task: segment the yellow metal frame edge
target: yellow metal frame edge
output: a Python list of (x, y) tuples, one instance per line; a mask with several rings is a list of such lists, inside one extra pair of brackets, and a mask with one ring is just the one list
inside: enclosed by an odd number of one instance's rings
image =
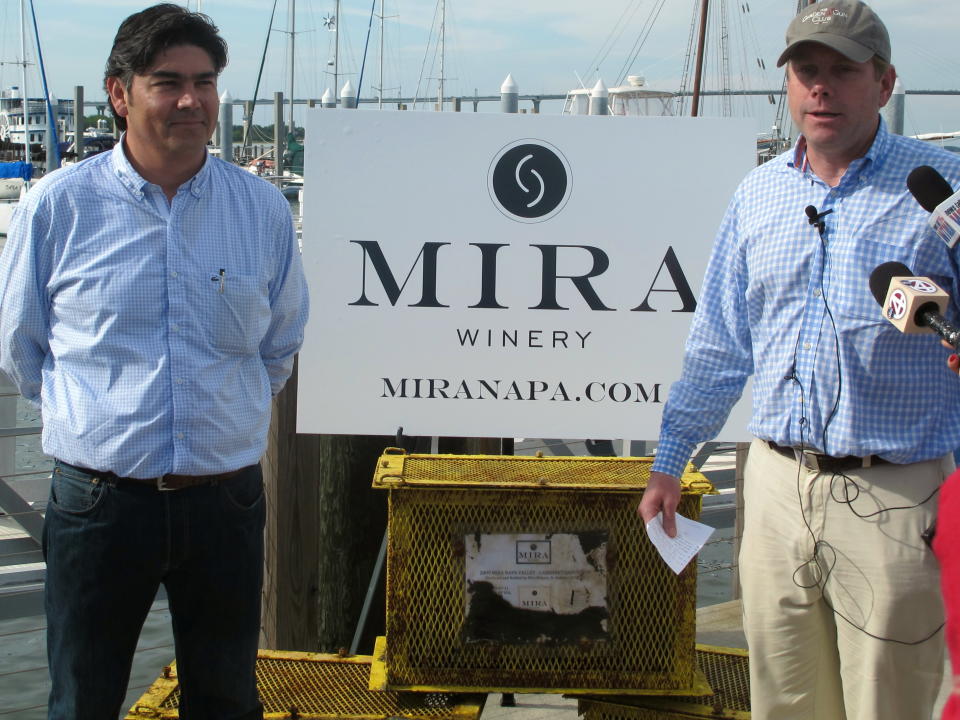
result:
[[(387, 686), (387, 669), (384, 656), (386, 651), (386, 636), (378, 636), (375, 640), (375, 645), (371, 662), (371, 669), (368, 689), (375, 692), (394, 691), (395, 689)], [(476, 720), (481, 714), (486, 702), (486, 693), (476, 693), (460, 698), (459, 704), (452, 709), (453, 717), (457, 720)]]
[[(153, 683), (130, 709), (123, 720), (173, 720), (179, 718), (179, 710), (175, 709), (164, 710), (160, 707), (178, 687), (179, 682), (176, 671), (176, 665), (174, 661), (164, 669), (164, 674)], [(339, 664), (371, 664), (371, 677), (375, 663), (373, 656), (330, 654), (259, 649), (258, 659), (285, 661), (327, 662), (335, 661)], [(486, 695), (475, 694), (459, 698), (457, 704), (450, 708), (450, 719), (455, 720), (476, 720), (480, 717), (486, 701)], [(288, 720), (291, 716), (289, 712), (265, 712), (264, 720)], [(382, 720), (383, 714), (359, 714), (350, 716), (350, 720)], [(321, 716), (306, 712), (300, 716), (307, 719)], [(372, 686), (372, 680), (370, 690), (378, 689)]]
[(385, 660), (386, 646), (386, 636), (376, 636), (375, 643), (371, 664), (371, 668), (368, 689), (371, 691), (385, 691), (389, 689), (387, 686), (387, 669)]
[(664, 689), (604, 689), (564, 688), (553, 687), (549, 688), (498, 686), (446, 685), (400, 685), (390, 684), (388, 677), (388, 670), (385, 659), (387, 639), (384, 635), (376, 638), (370, 678), (369, 689), (375, 691), (478, 693), (515, 693), (581, 695), (588, 693), (592, 696), (603, 696), (626, 695), (659, 698), (682, 696), (709, 696), (714, 693), (706, 677), (699, 667), (695, 668), (692, 687), (678, 690)]
[[(449, 459), (461, 462), (474, 461), (494, 462), (499, 461), (512, 463), (523, 462), (558, 462), (567, 464), (578, 461), (588, 461), (592, 464), (615, 463), (613, 464), (634, 463), (642, 459), (651, 460), (654, 458), (624, 457), (595, 457), (488, 455), (425, 454), (408, 453), (400, 448), (387, 447), (378, 460), (372, 484), (374, 489), (393, 489), (403, 487), (439, 487), (434, 481), (418, 481), (404, 478), (405, 463), (408, 458), (435, 461)], [(713, 484), (689, 461), (681, 477), (681, 486), (684, 491), (695, 494), (718, 494)], [(494, 482), (472, 483), (468, 486), (454, 487), (487, 488), (546, 489), (552, 487), (548, 484), (531, 481), (523, 484), (515, 482), (498, 483)], [(624, 486), (591, 486), (583, 489), (590, 492), (626, 492), (643, 490), (645, 486), (636, 485)], [(569, 492), (569, 486), (558, 488)]]
[(712, 707), (703, 705), (680, 702), (657, 698), (650, 698), (651, 702), (642, 707), (613, 702), (607, 699), (580, 697), (578, 701), (578, 713), (583, 716), (592, 704), (597, 710), (602, 711), (604, 706), (613, 706), (626, 709), (654, 711), (659, 715), (674, 717), (693, 718), (709, 718), (713, 720), (751, 720), (751, 713), (747, 711), (734, 710), (727, 708), (717, 711)]
[(166, 718), (179, 718), (179, 710), (164, 710), (160, 707), (177, 688), (179, 683), (176, 671), (176, 663), (172, 662), (169, 666), (164, 668), (164, 673), (155, 681), (151, 685), (129, 710), (125, 716), (125, 720), (141, 720), (145, 718), (161, 719)]
[[(751, 720), (751, 712), (726, 708), (718, 712), (713, 708), (701, 704), (681, 702), (660, 697), (650, 697), (650, 706), (642, 708), (649, 710), (656, 710), (673, 714), (682, 714), (692, 717), (712, 718), (716, 720)], [(571, 694), (567, 696), (578, 700), (579, 714), (584, 715), (583, 711), (589, 708), (581, 708), (579, 704), (612, 705), (635, 709), (636, 706), (616, 702), (612, 699), (598, 697), (599, 693), (591, 692), (590, 695)], [(749, 657), (748, 651), (744, 649), (702, 644), (697, 643), (696, 650), (745, 658)]]
[(699, 651), (717, 654), (730, 655), (747, 658), (749, 657), (749, 653), (747, 649), (730, 647), (707, 645), (708, 644), (697, 643), (694, 648)]
[(260, 649), (258, 653), (258, 659), (265, 659), (283, 661), (291, 660), (317, 662), (329, 662), (334, 661), (340, 664), (367, 664), (372, 662), (372, 656), (364, 655), (353, 655), (334, 653), (329, 654), (294, 651), (284, 651)]

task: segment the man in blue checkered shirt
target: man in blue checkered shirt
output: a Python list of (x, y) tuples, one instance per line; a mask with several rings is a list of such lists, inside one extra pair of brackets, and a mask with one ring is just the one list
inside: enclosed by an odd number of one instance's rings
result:
[(921, 536), (936, 514), (937, 490), (953, 466), (951, 450), (960, 445), (960, 385), (944, 364), (946, 353), (933, 335), (904, 335), (884, 319), (867, 283), (873, 268), (895, 260), (945, 287), (953, 297), (949, 315), (958, 315), (958, 256), (927, 228), (928, 215), (906, 189), (906, 176), (918, 165), (933, 165), (956, 188), (960, 183), (960, 160), (934, 147), (889, 133), (878, 113), (891, 96), (896, 78), (886, 28), (868, 6), (855, 0), (825, 0), (803, 9), (787, 29), (787, 45), (777, 64), (786, 65), (789, 108), (801, 135), (794, 149), (749, 173), (736, 192), (720, 227), (687, 344), (682, 377), (672, 388), (665, 410), (653, 473), (638, 511), (646, 523), (662, 511), (664, 528), (673, 535), (681, 472), (695, 446), (717, 434), (750, 375), (754, 376), (751, 432), (755, 437), (745, 469), (745, 524), (739, 561), (745, 632), (750, 652), (752, 711), (754, 720), (897, 720), (930, 717), (943, 672), (943, 615), (935, 560)]
[(307, 290), (288, 203), (274, 186), (206, 152), (218, 115), (217, 77), (227, 61), (227, 46), (208, 17), (165, 3), (131, 15), (119, 28), (107, 64), (104, 83), (118, 125), (124, 132), (114, 150), (46, 175), (17, 207), (0, 267), (0, 363), (25, 398), (42, 408), (44, 451), (55, 459), (43, 536), (51, 720), (102, 720), (119, 716), (139, 632), (161, 583), (166, 589), (176, 649), (181, 718), (263, 718), (255, 681), (264, 555), (265, 496), (259, 459), (266, 448), (272, 397), (284, 386), (302, 341), (307, 312)]

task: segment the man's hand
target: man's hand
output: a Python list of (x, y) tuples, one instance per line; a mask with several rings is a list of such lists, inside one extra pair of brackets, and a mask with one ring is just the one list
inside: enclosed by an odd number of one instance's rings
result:
[[(956, 374), (960, 375), (960, 358), (956, 353), (952, 353), (947, 360), (947, 365), (950, 370)], [(945, 340), (941, 340), (941, 344), (945, 347), (952, 350), (955, 348)]]
[(650, 478), (637, 511), (645, 525), (662, 510), (663, 514), (663, 527), (667, 535), (672, 538), (676, 536), (676, 526), (675, 513), (680, 500), (680, 482), (678, 478), (661, 472), (651, 472)]

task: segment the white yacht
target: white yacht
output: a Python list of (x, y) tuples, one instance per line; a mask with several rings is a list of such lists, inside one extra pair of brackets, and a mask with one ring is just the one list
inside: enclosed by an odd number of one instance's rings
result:
[[(677, 116), (678, 98), (677, 93), (647, 89), (644, 76), (630, 75), (627, 79), (627, 85), (607, 89), (609, 99), (608, 114), (624, 116)], [(582, 87), (568, 91), (563, 111), (567, 115), (589, 115), (591, 93), (596, 89)]]
[[(18, 146), (23, 146), (26, 138), (30, 145), (44, 146), (48, 127), (46, 101), (42, 98), (29, 98), (26, 105), (26, 113), (24, 113), (24, 102), (20, 88), (15, 86), (0, 91), (0, 142)], [(50, 102), (59, 139), (62, 143), (67, 133), (74, 131), (73, 108), (73, 100), (59, 100), (51, 95)]]

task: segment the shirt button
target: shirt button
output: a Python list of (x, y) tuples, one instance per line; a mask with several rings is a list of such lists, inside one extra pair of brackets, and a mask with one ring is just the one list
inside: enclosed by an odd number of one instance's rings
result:
[(805, 350), (809, 350), (811, 348), (811, 344), (809, 342), (805, 342), (803, 346)]
[(182, 432), (179, 432), (175, 434), (177, 439), (182, 439), (184, 438), (184, 434)]
[(180, 329), (178, 324), (174, 324), (171, 326), (171, 330), (174, 332), (178, 332), (179, 330)]
[(818, 298), (821, 296), (821, 292), (819, 289), (815, 289), (817, 290), (814, 290), (814, 296)]
[(177, 385), (182, 385), (184, 381), (183, 378), (179, 378), (178, 376), (175, 381)]
[(176, 271), (172, 271), (171, 273), (171, 277), (173, 278), (177, 278), (178, 276), (178, 272)]

